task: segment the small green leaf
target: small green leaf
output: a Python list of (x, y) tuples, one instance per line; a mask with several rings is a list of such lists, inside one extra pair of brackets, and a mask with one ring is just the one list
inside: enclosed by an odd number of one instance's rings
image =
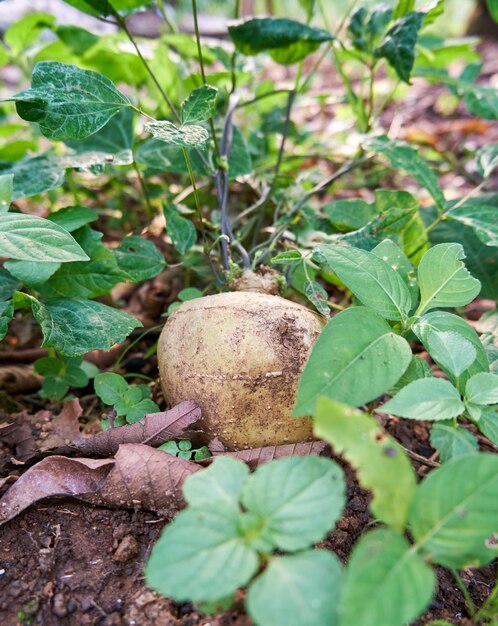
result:
[(412, 357), (411, 349), (405, 339), (393, 333), (389, 325), (375, 312), (362, 307), (353, 307), (336, 315), (328, 322), (314, 346), (299, 382), (297, 398), (293, 412), (293, 416), (306, 416), (314, 413), (317, 399), (323, 395), (335, 400), (355, 406), (359, 406), (376, 398), (393, 386), (408, 367)]
[(457, 427), (450, 421), (443, 421), (435, 424), (432, 428), (430, 434), (430, 440), (431, 444), (439, 453), (442, 462), (445, 462), (453, 458), (465, 456), (479, 452), (479, 445), (478, 441), (474, 435), (463, 427)]
[(204, 85), (201, 87), (193, 90), (190, 94), (187, 99), (183, 101), (180, 112), (182, 125), (196, 124), (207, 120), (215, 114), (218, 95), (218, 89), (209, 85)]
[(390, 162), (393, 168), (399, 168), (404, 170), (411, 176), (417, 180), (430, 194), (438, 207), (443, 208), (445, 204), (445, 199), (442, 191), (434, 171), (420, 157), (417, 151), (407, 144), (400, 142), (393, 142), (386, 135), (370, 138), (364, 145), (374, 153), (379, 153), (385, 156)]
[(472, 403), (480, 405), (489, 405), (498, 404), (498, 375), (489, 373), (478, 373), (468, 380), (465, 389), (465, 399)]
[(54, 16), (47, 13), (29, 13), (19, 20), (13, 23), (6, 31), (4, 35), (4, 40), (10, 49), (13, 56), (17, 57), (26, 52), (36, 41), (43, 30), (51, 27), (55, 24), (56, 20)]
[[(373, 496), (371, 507), (374, 515), (397, 530), (402, 531), (406, 523), (408, 512), (415, 489), (416, 479), (410, 462), (399, 444), (384, 431), (371, 416), (324, 397), (318, 401), (315, 413), (314, 434), (331, 444), (337, 454), (343, 456), (354, 466), (358, 473), (360, 483), (366, 488), (372, 490)], [(397, 502), (394, 508), (392, 502)]]
[(449, 376), (452, 381), (456, 384), (460, 375), (473, 364), (477, 355), (477, 350), (470, 341), (466, 339), (457, 332), (449, 331), (429, 331), (426, 335), (426, 342), (430, 356)]
[(246, 601), (249, 614), (257, 626), (304, 626), (336, 626), (339, 622), (339, 603), (342, 573), (340, 563), (335, 555), (325, 550), (310, 550), (293, 555), (273, 557), (264, 572), (256, 578), (249, 588)]
[(498, 246), (498, 207), (484, 204), (479, 206), (463, 204), (449, 211), (448, 214), (450, 218), (460, 222), (472, 228), (480, 240), (487, 246)]
[(380, 47), (375, 50), (376, 57), (384, 57), (395, 71), (400, 79), (409, 84), (410, 82), (410, 75), (413, 68), (415, 57), (415, 49), (419, 31), (423, 23), (425, 15), (420, 12), (412, 12), (399, 19), (397, 23), (388, 31)]
[(430, 378), (433, 374), (430, 365), (423, 359), (414, 354), (407, 369), (395, 385), (388, 390), (388, 395), (392, 396), (396, 395), (399, 391), (413, 381), (425, 378)]
[(415, 0), (398, 0), (394, 10), (393, 17), (395, 19), (402, 17), (409, 13), (413, 12), (415, 5)]
[(0, 222), (0, 256), (21, 260), (31, 261), (56, 262), (66, 263), (72, 261), (85, 260), (89, 258), (69, 233), (59, 226), (48, 220), (35, 216), (16, 213), (8, 213), (2, 215)]
[(8, 211), (10, 205), (12, 200), (13, 192), (13, 184), (14, 174), (5, 174), (0, 176), (0, 214)]
[(128, 389), (128, 384), (122, 376), (111, 372), (107, 372), (96, 375), (94, 382), (95, 392), (100, 399), (107, 405), (112, 406), (118, 402), (126, 392)]
[(123, 239), (118, 247), (114, 252), (119, 268), (136, 281), (146, 280), (154, 277), (158, 274), (166, 267), (166, 263), (162, 254), (153, 243), (142, 237), (133, 235)]
[(381, 407), (382, 412), (402, 417), (423, 420), (444, 420), (461, 415), (465, 407), (456, 388), (448, 381), (440, 378), (424, 378), (413, 382), (401, 389), (396, 396)]
[(322, 211), (328, 218), (333, 226), (340, 232), (348, 232), (357, 230), (363, 227), (372, 219), (377, 216), (377, 212), (373, 204), (360, 199), (352, 198), (354, 199), (342, 199), (326, 204), (322, 207)]
[(281, 252), (271, 259), (270, 264), (273, 265), (277, 265), (282, 264), (287, 265), (291, 264), (293, 265), (302, 261), (303, 259), (301, 252), (297, 250), (288, 250), (290, 251)]
[[(143, 419), (145, 415), (158, 412), (160, 410), (158, 406), (155, 402), (150, 399), (142, 399), (128, 408), (125, 413), (126, 421), (129, 423), (134, 423), (139, 421)], [(190, 455), (187, 457), (190, 458)]]
[(355, 546), (347, 568), (343, 589), (341, 626), (402, 626), (413, 622), (427, 608), (435, 591), (435, 573), (410, 546), (403, 536), (389, 529), (376, 529), (362, 536)]
[(192, 287), (186, 288), (182, 290), (178, 293), (178, 299), (182, 302), (186, 302), (203, 296), (203, 292), (197, 288)]
[(127, 15), (152, 5), (152, 0), (63, 0), (68, 4), (80, 10), (88, 13), (92, 15), (104, 17), (114, 14), (116, 12), (123, 15)]
[(191, 221), (181, 217), (175, 207), (173, 205), (163, 207), (166, 220), (166, 229), (175, 247), (181, 255), (186, 254), (195, 243), (197, 238), (195, 227)]
[(186, 148), (193, 147), (203, 146), (209, 138), (209, 134), (207, 130), (197, 125), (191, 125), (183, 126), (179, 128), (170, 122), (164, 121), (151, 122), (147, 123), (144, 128), (145, 132), (149, 132), (157, 139), (171, 145), (181, 146)]
[(419, 550), (437, 564), (450, 568), (460, 569), (485, 565), (496, 556), (496, 549), (491, 548), (491, 541), (497, 530), (498, 508), (498, 455), (480, 453), (451, 460), (430, 473), (417, 487), (410, 514), (410, 528)]
[[(303, 549), (324, 538), (327, 532), (332, 529), (342, 513), (345, 503), (345, 483), (342, 469), (334, 462), (324, 457), (313, 456), (303, 457), (294, 456), (280, 459), (258, 467), (254, 474), (250, 475), (242, 489), (242, 504), (251, 514), (255, 514), (264, 520), (264, 527), (261, 533), (262, 540), (282, 550), (293, 551)], [(309, 510), (313, 510), (313, 516), (308, 515)]]
[(52, 347), (61, 354), (69, 356), (78, 356), (87, 352), (98, 349), (109, 350), (113, 345), (122, 341), (130, 334), (133, 329), (142, 325), (137, 319), (124, 312), (94, 301), (79, 299), (68, 299), (58, 300), (42, 303), (32, 297), (31, 302), (34, 316), (41, 327), (44, 339), (43, 347)]
[(174, 456), (176, 456), (179, 451), (178, 444), (174, 441), (169, 441), (157, 447), (159, 448), (158, 449), (162, 450)]
[(201, 508), (190, 508), (179, 513), (171, 524), (164, 529), (159, 539), (153, 546), (151, 555), (145, 567), (146, 584), (160, 593), (177, 601), (217, 601), (230, 595), (248, 582), (257, 571), (259, 563), (257, 553), (244, 542), (239, 533), (239, 513), (233, 506), (218, 503)]
[(498, 411), (496, 408), (488, 407), (483, 407), (481, 413), (479, 420), (477, 423), (479, 429), (493, 444), (498, 446)]
[(14, 315), (14, 305), (12, 300), (8, 300), (6, 301), (0, 301), (0, 341), (7, 335), (8, 326)]
[(327, 31), (319, 29), (286, 18), (252, 18), (247, 20), (231, 23), (228, 28), (229, 34), (237, 49), (244, 54), (252, 55), (268, 51), (275, 61), (285, 64), (290, 64), (299, 61), (318, 49), (321, 44), (333, 40), (332, 34)]
[(461, 260), (465, 258), (464, 250), (461, 244), (453, 243), (434, 245), (423, 257), (418, 269), (418, 280), (421, 293), (421, 301), (416, 315), (421, 315), (431, 309), (435, 308), (464, 306), (473, 300), (480, 292), (481, 284), (478, 280), (472, 277)]
[(490, 14), (493, 20), (498, 23), (498, 1), (496, 0), (486, 0), (486, 3)]
[(235, 506), (238, 510), (238, 502), (244, 483), (249, 475), (249, 467), (242, 461), (228, 457), (219, 456), (215, 459), (209, 468), (192, 475), (185, 483), (183, 490), (185, 499), (189, 505), (201, 508), (212, 503), (219, 503), (223, 506)]
[(385, 261), (373, 253), (348, 246), (323, 244), (316, 247), (317, 258), (322, 259), (338, 275), (341, 280), (363, 304), (389, 320), (401, 320), (405, 319), (412, 306), (411, 297), (407, 286), (399, 274)]
[(96, 132), (106, 124), (112, 116), (119, 112), (122, 108), (131, 106), (129, 99), (118, 91), (111, 81), (99, 73), (53, 61), (42, 61), (36, 65), (33, 71), (31, 89), (13, 96), (11, 100), (15, 101), (18, 114), (25, 120), (39, 123), (41, 132), (48, 138), (57, 139), (84, 138)]
[(318, 282), (314, 281), (307, 281), (304, 285), (304, 292), (306, 296), (315, 307), (322, 315), (326, 316), (330, 316), (330, 310), (327, 304), (328, 299), (328, 295), (326, 291)]
[(498, 143), (493, 143), (485, 145), (476, 152), (476, 162), (477, 170), (482, 177), (487, 180), (491, 174), (498, 166)]

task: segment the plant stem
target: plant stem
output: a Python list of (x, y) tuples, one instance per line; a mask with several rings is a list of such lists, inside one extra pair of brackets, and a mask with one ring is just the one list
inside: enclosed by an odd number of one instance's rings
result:
[(453, 576), (465, 599), (465, 601), (469, 614), (472, 619), (476, 613), (476, 608), (468, 590), (465, 584), (456, 569), (450, 568), (450, 570)]
[(146, 211), (149, 217), (152, 217), (154, 214), (154, 210), (151, 204), (150, 199), (146, 185), (143, 177), (137, 164), (135, 160), (133, 160), (133, 166), (137, 175), (139, 183), (147, 210)]
[(173, 33), (178, 33), (177, 29), (171, 20), (168, 18), (164, 2), (164, 0), (159, 0), (158, 5), (159, 10), (165, 22), (172, 32)]

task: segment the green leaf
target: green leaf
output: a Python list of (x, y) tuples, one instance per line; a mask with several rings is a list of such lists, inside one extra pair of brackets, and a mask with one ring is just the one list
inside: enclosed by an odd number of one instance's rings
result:
[(59, 262), (64, 263), (79, 260), (88, 260), (88, 256), (69, 233), (59, 226), (45, 219), (35, 216), (16, 213), (7, 213), (2, 215), (0, 222), (0, 256), (27, 261)]
[(328, 295), (326, 291), (318, 282), (314, 281), (307, 281), (304, 285), (304, 292), (306, 296), (319, 312), (323, 315), (329, 317), (330, 315), (330, 310), (327, 304), (328, 299)]
[(148, 7), (152, 4), (152, 0), (63, 0), (68, 4), (80, 10), (96, 16), (101, 16), (105, 17), (114, 13), (117, 12), (123, 15), (127, 15)]
[(445, 462), (453, 458), (465, 456), (479, 452), (479, 445), (478, 441), (474, 435), (463, 427), (457, 427), (450, 421), (443, 421), (435, 424), (432, 428), (430, 434), (430, 440), (431, 444), (439, 453), (442, 462)]
[(333, 226), (340, 232), (348, 232), (362, 228), (372, 219), (377, 216), (377, 212), (373, 204), (360, 199), (352, 198), (354, 199), (342, 199), (326, 204), (322, 207), (322, 211), (328, 218)]
[(197, 238), (195, 227), (191, 221), (181, 217), (176, 209), (173, 205), (163, 207), (166, 220), (166, 229), (175, 247), (181, 255), (186, 254), (195, 243)]
[(465, 258), (463, 245), (455, 243), (434, 245), (423, 257), (418, 268), (418, 280), (421, 293), (421, 301), (416, 315), (421, 315), (431, 309), (443, 307), (458, 307), (469, 303), (479, 294), (481, 287), (480, 282), (471, 276), (461, 259)]
[(483, 408), (477, 425), (479, 429), (493, 444), (498, 446), (498, 410), (495, 408), (487, 407)]
[(29, 13), (19, 20), (13, 23), (7, 30), (4, 35), (4, 40), (10, 49), (13, 56), (18, 57), (27, 51), (36, 41), (43, 30), (51, 27), (56, 23), (56, 18), (52, 15), (45, 13)]
[(476, 162), (477, 170), (482, 177), (487, 180), (491, 174), (498, 166), (498, 143), (493, 143), (485, 145), (476, 152)]
[[(488, 358), (484, 347), (474, 329), (465, 320), (458, 316), (444, 311), (433, 311), (423, 316), (412, 325), (412, 330), (427, 350), (430, 350), (430, 345), (429, 338), (433, 333), (437, 334), (442, 333), (456, 333), (461, 337), (472, 344), (475, 350), (477, 355), (471, 366), (460, 377), (459, 383), (464, 384), (468, 377), (479, 372), (485, 372), (489, 370)], [(437, 360), (438, 365), (449, 375), (450, 371), (447, 367), (444, 362)], [(434, 358), (438, 359), (437, 353)]]
[(217, 457), (208, 469), (198, 472), (190, 477), (186, 482), (183, 489), (185, 499), (189, 505), (201, 508), (218, 502), (223, 506), (234, 506), (238, 509), (238, 502), (244, 483), (249, 475), (249, 467), (242, 461), (228, 457)]
[(57, 188), (64, 182), (65, 172), (65, 167), (52, 158), (44, 157), (34, 157), (7, 164), (0, 163), (0, 173), (2, 177), (13, 176), (12, 201), (31, 196)]
[(183, 126), (179, 128), (170, 122), (164, 121), (151, 122), (147, 123), (144, 128), (145, 132), (149, 132), (156, 138), (168, 144), (173, 145), (180, 146), (185, 148), (203, 146), (209, 138), (209, 134), (207, 130), (197, 125), (191, 125)]
[(5, 174), (0, 176), (0, 214), (8, 211), (10, 205), (12, 200), (13, 190), (13, 184), (14, 174)]
[(496, 524), (498, 517), (498, 455), (480, 453), (450, 461), (430, 473), (417, 487), (410, 514), (410, 528), (416, 542), (417, 548), (436, 563), (446, 567), (459, 569), (484, 565), (496, 556), (496, 548), (491, 548), (491, 540), (497, 529)]
[(413, 11), (415, 7), (415, 0), (398, 0), (394, 10), (393, 17), (395, 19), (402, 17), (409, 13)]
[(33, 314), (41, 327), (44, 339), (43, 347), (52, 347), (61, 354), (69, 356), (78, 356), (87, 352), (100, 349), (109, 350), (113, 345), (122, 341), (130, 334), (133, 329), (142, 325), (137, 319), (128, 314), (95, 301), (79, 299), (53, 301), (45, 303), (32, 299)]
[(375, 153), (379, 153), (385, 156), (390, 162), (392, 167), (402, 169), (418, 181), (430, 194), (438, 207), (443, 208), (445, 204), (444, 196), (434, 171), (420, 157), (417, 151), (407, 144), (400, 142), (394, 142), (384, 135), (369, 139), (364, 146)]
[(133, 281), (140, 281), (149, 279), (154, 277), (158, 274), (166, 267), (166, 263), (162, 254), (153, 243), (142, 237), (133, 235), (123, 239), (118, 247), (114, 252), (119, 268), (132, 277)]
[(310, 550), (293, 555), (275, 557), (271, 559), (267, 568), (251, 585), (248, 591), (246, 601), (248, 612), (255, 624), (259, 626), (322, 626), (336, 626), (339, 622), (339, 603), (342, 573), (340, 563), (335, 555), (325, 550)]
[(346, 571), (343, 590), (341, 626), (402, 626), (413, 622), (428, 606), (435, 591), (435, 575), (431, 567), (426, 564), (415, 551), (411, 550), (408, 542), (403, 536), (389, 529), (376, 529), (362, 536), (355, 546)]
[(0, 341), (7, 335), (8, 325), (13, 318), (14, 314), (14, 305), (12, 300), (5, 301), (0, 301)]
[(446, 0), (431, 0), (433, 1), (422, 7), (422, 9), (425, 15), (423, 22), (423, 28), (424, 28), (434, 23), (437, 18), (444, 14)]
[(18, 114), (25, 120), (39, 123), (41, 132), (47, 137), (54, 139), (84, 138), (96, 132), (106, 124), (112, 116), (119, 112), (122, 108), (131, 106), (129, 99), (118, 91), (112, 82), (104, 76), (95, 72), (53, 61), (42, 61), (36, 65), (33, 71), (31, 89), (13, 96), (11, 100), (15, 101)]
[(404, 320), (411, 308), (412, 304), (410, 294), (407, 286), (401, 277), (387, 262), (370, 252), (342, 245), (330, 245), (324, 244), (316, 247), (315, 253), (319, 260), (323, 259), (328, 266), (337, 274), (342, 281), (364, 305), (390, 320)]
[(4, 269), (0, 267), (0, 301), (10, 300), (15, 292), (21, 287), (20, 282), (16, 279), (8, 272)]
[(293, 265), (302, 261), (303, 257), (299, 250), (288, 250), (290, 251), (285, 251), (278, 254), (270, 260), (270, 265), (280, 265), (278, 264), (288, 265), (292, 264)]
[[(293, 551), (303, 549), (323, 539), (327, 533), (332, 529), (342, 513), (345, 503), (345, 484), (343, 470), (334, 462), (327, 458), (315, 456), (301, 457), (294, 456), (283, 458), (258, 467), (254, 473), (249, 476), (243, 488), (241, 501), (246, 510), (262, 519), (264, 524), (261, 534), (262, 541), (282, 550)], [(313, 510), (313, 516), (309, 515), (309, 510)]]
[(94, 382), (95, 392), (100, 399), (107, 405), (112, 406), (118, 402), (126, 392), (128, 389), (128, 384), (122, 376), (111, 372), (107, 372), (96, 375)]
[(448, 381), (440, 378), (424, 378), (413, 382), (401, 389), (396, 396), (381, 407), (382, 412), (406, 418), (424, 420), (443, 420), (461, 415), (465, 407), (456, 388)]
[(60, 263), (54, 262), (42, 262), (13, 260), (4, 263), (4, 267), (16, 278), (24, 284), (30, 287), (36, 287), (44, 285), (47, 280), (61, 267)]
[(193, 90), (190, 94), (187, 99), (183, 101), (180, 112), (182, 125), (196, 124), (207, 120), (215, 115), (218, 96), (218, 89), (206, 84), (199, 88)]
[(413, 68), (415, 57), (415, 49), (417, 41), (418, 33), (423, 23), (425, 15), (420, 12), (412, 12), (401, 18), (387, 33), (380, 47), (375, 50), (376, 57), (384, 57), (395, 71), (400, 79), (410, 85), (410, 75)]
[(415, 268), (401, 248), (396, 243), (389, 239), (385, 239), (372, 249), (372, 253), (388, 263), (401, 277), (407, 286), (410, 293), (412, 305), (414, 305), (417, 301), (419, 293)]
[(297, 398), (293, 413), (296, 416), (313, 415), (317, 399), (323, 395), (335, 400), (355, 406), (359, 406), (376, 398), (396, 383), (409, 365), (412, 355), (411, 350), (406, 340), (392, 332), (390, 326), (375, 312), (362, 307), (353, 307), (336, 315), (328, 322), (314, 346), (299, 382)]
[(432, 371), (430, 366), (427, 362), (418, 356), (414, 355), (408, 367), (404, 373), (394, 386), (387, 391), (388, 395), (393, 396), (397, 394), (403, 387), (416, 380), (432, 377)]
[(497, 0), (486, 0), (486, 3), (490, 14), (493, 20), (498, 23), (498, 4)]
[(65, 207), (49, 215), (48, 218), (50, 221), (55, 223), (69, 232), (73, 232), (94, 221), (98, 220), (98, 214), (94, 209), (78, 206), (71, 206), (69, 207)]
[(239, 522), (240, 514), (232, 506), (218, 503), (198, 509), (194, 507), (179, 513), (171, 524), (164, 529), (159, 539), (153, 546), (151, 555), (145, 567), (146, 584), (160, 593), (177, 601), (216, 601), (231, 595), (240, 587), (244, 586), (257, 571), (259, 563), (257, 553), (245, 543), (239, 534)]
[(426, 341), (429, 353), (431, 357), (449, 376), (452, 381), (456, 384), (458, 379), (474, 362), (478, 352), (471, 342), (461, 336), (458, 332), (448, 331), (429, 331), (426, 336)]
[(478, 373), (468, 380), (465, 389), (465, 399), (472, 403), (482, 405), (487, 405), (498, 404), (498, 375), (489, 373)]
[(399, 444), (384, 431), (373, 418), (366, 414), (323, 397), (318, 401), (315, 413), (314, 434), (331, 444), (337, 454), (342, 456), (350, 462), (357, 471), (361, 485), (374, 493), (371, 507), (373, 514), (387, 524), (400, 531), (404, 528), (416, 484), (416, 478), (410, 462)]
[[(126, 421), (129, 423), (135, 423), (143, 419), (145, 415), (158, 412), (160, 410), (158, 405), (150, 399), (146, 398), (141, 400), (136, 403), (132, 404), (132, 406), (128, 407), (125, 413)], [(190, 458), (190, 455), (187, 457)]]
[(486, 205), (477, 206), (464, 204), (456, 207), (448, 212), (449, 217), (466, 225), (472, 228), (480, 240), (487, 246), (498, 246), (498, 208), (494, 206)]
[(228, 28), (229, 34), (237, 49), (243, 54), (252, 55), (268, 51), (275, 61), (285, 64), (291, 64), (301, 60), (319, 48), (322, 43), (334, 40), (333, 35), (327, 31), (319, 29), (286, 18), (253, 18), (247, 20), (231, 23)]

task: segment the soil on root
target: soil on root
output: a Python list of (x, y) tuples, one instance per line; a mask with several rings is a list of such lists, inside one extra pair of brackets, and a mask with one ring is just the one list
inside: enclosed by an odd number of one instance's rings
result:
[[(160, 597), (146, 587), (143, 577), (143, 567), (150, 550), (160, 533), (165, 521), (153, 513), (109, 510), (66, 500), (52, 500), (32, 507), (0, 529), (0, 623), (4, 626), (21, 626), (26, 624), (44, 626), (83, 626), (88, 625), (113, 626), (250, 626), (251, 622), (243, 611), (242, 593), (232, 611), (214, 616), (199, 615), (191, 604), (179, 604)], [(351, 471), (346, 466), (348, 507), (336, 528), (320, 546), (334, 550), (344, 563), (359, 537), (373, 521), (368, 510), (370, 496), (358, 486)], [(423, 626), (433, 619), (446, 619), (452, 623), (466, 626), (468, 613), (461, 593), (448, 571), (438, 570), (438, 592), (430, 608), (415, 626)], [(469, 570), (463, 574), (476, 604), (480, 606), (493, 586), (494, 577), (493, 566), (477, 570)]]

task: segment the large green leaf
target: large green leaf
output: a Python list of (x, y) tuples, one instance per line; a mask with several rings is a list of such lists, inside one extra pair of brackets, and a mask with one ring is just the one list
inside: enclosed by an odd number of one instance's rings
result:
[(389, 239), (385, 239), (372, 249), (372, 253), (387, 262), (401, 277), (407, 286), (411, 296), (412, 305), (416, 304), (419, 293), (416, 276), (416, 272), (414, 267), (404, 252), (396, 243)]
[(141, 326), (140, 321), (128, 314), (95, 301), (79, 299), (66, 299), (43, 303), (32, 298), (33, 314), (41, 327), (44, 339), (43, 346), (53, 348), (58, 352), (67, 356), (78, 356), (90, 351), (99, 349), (108, 350), (115, 344), (121, 342), (130, 334), (133, 329)]
[(327, 31), (319, 29), (285, 18), (252, 18), (244, 21), (229, 24), (229, 34), (237, 49), (244, 54), (252, 55), (267, 51), (278, 63), (290, 64), (301, 60), (316, 50), (322, 43), (333, 40), (332, 34)]
[(174, 521), (164, 529), (159, 539), (153, 546), (151, 555), (145, 567), (146, 584), (163, 595), (179, 601), (216, 601), (228, 597), (240, 587), (246, 584), (258, 569), (258, 557), (256, 552), (244, 542), (239, 533), (239, 524), (240, 514), (232, 505), (216, 502), (211, 505), (205, 505), (201, 508), (190, 508), (178, 514)]
[(218, 89), (209, 85), (204, 85), (191, 92), (187, 99), (183, 101), (180, 112), (182, 125), (196, 124), (207, 120), (215, 114), (218, 95)]
[(185, 499), (189, 505), (200, 508), (208, 506), (212, 503), (219, 503), (223, 506), (235, 506), (237, 510), (240, 495), (244, 484), (249, 474), (249, 468), (246, 463), (229, 457), (217, 457), (208, 469), (192, 475), (185, 483), (183, 490)]
[(92, 222), (97, 221), (99, 217), (97, 211), (86, 207), (76, 206), (67, 206), (49, 215), (48, 219), (57, 224), (69, 232), (75, 231)]
[(417, 488), (410, 513), (410, 528), (419, 550), (436, 563), (451, 568), (461, 568), (486, 564), (496, 556), (496, 543), (492, 549), (493, 533), (496, 540), (498, 513), (498, 456), (490, 454), (478, 454), (449, 461), (428, 475)]
[[(357, 471), (361, 485), (374, 493), (371, 508), (374, 515), (387, 524), (400, 531), (404, 528), (412, 498), (416, 487), (416, 478), (410, 462), (399, 444), (384, 431), (371, 416), (324, 397), (318, 401), (315, 413), (314, 434), (331, 444), (335, 452), (349, 461)], [(391, 505), (396, 501), (396, 506)]]
[(465, 456), (479, 452), (479, 443), (475, 436), (469, 431), (462, 427), (457, 427), (450, 421), (443, 421), (435, 424), (432, 428), (430, 434), (430, 443), (439, 453), (442, 462), (445, 462), (453, 458)]
[(430, 194), (439, 207), (444, 207), (445, 201), (442, 191), (434, 171), (420, 157), (417, 151), (407, 144), (399, 142), (394, 142), (384, 135), (369, 139), (365, 144), (368, 149), (375, 153), (380, 153), (386, 157), (394, 168), (399, 168), (404, 170), (421, 184)]
[(388, 323), (375, 312), (363, 307), (353, 307), (336, 315), (329, 321), (316, 342), (299, 382), (298, 393), (293, 413), (296, 417), (314, 414), (317, 399), (322, 395), (355, 406), (359, 406), (376, 398), (396, 383), (408, 366), (412, 356), (411, 350), (405, 339), (393, 333)]
[(18, 290), (21, 286), (19, 281), (10, 274), (6, 269), (0, 268), (0, 301), (4, 301), (12, 299), (14, 292)]
[(12, 163), (0, 163), (0, 174), (4, 177), (13, 176), (13, 184), (11, 196), (12, 201), (31, 196), (57, 188), (64, 182), (65, 172), (66, 167), (53, 157), (36, 157), (32, 158), (28, 158)]
[[(303, 549), (323, 539), (334, 526), (341, 515), (345, 504), (345, 484), (343, 470), (334, 462), (327, 458), (315, 456), (301, 457), (294, 456), (280, 459), (261, 466), (247, 480), (242, 491), (242, 502), (244, 508), (264, 521), (264, 525), (258, 538), (265, 543), (283, 550), (292, 551)], [(309, 515), (309, 510), (313, 510), (313, 515)]]
[(396, 72), (399, 78), (406, 83), (410, 83), (410, 75), (413, 68), (415, 57), (415, 49), (417, 41), (418, 33), (423, 23), (425, 15), (421, 12), (412, 12), (399, 19), (397, 23), (388, 31), (381, 45), (377, 48), (375, 52), (378, 57), (384, 57)]
[(469, 402), (481, 405), (491, 405), (498, 404), (498, 375), (490, 373), (478, 373), (468, 380), (465, 389), (465, 397)]
[(339, 277), (342, 281), (364, 305), (374, 310), (382, 316), (391, 320), (405, 320), (411, 308), (412, 304), (410, 293), (407, 286), (398, 272), (393, 269), (390, 264), (373, 253), (348, 246), (322, 244), (315, 249), (315, 257), (319, 262), (324, 261)]
[(321, 210), (325, 214), (336, 229), (341, 232), (348, 232), (362, 228), (372, 219), (378, 215), (374, 204), (355, 198), (337, 200), (324, 205)]
[(376, 529), (364, 535), (354, 547), (346, 572), (343, 589), (341, 626), (404, 626), (412, 622), (428, 607), (435, 590), (435, 575), (433, 571), (410, 546), (406, 539), (395, 531), (387, 529)]
[(10, 98), (16, 103), (18, 114), (25, 120), (39, 123), (41, 132), (48, 138), (57, 139), (85, 138), (99, 130), (118, 112), (125, 107), (130, 107), (131, 103), (127, 97), (120, 93), (109, 79), (98, 73), (53, 61), (44, 61), (37, 64), (32, 73), (32, 88)]
[(188, 148), (202, 146), (209, 138), (209, 134), (207, 130), (200, 126), (196, 125), (189, 125), (178, 127), (168, 121), (162, 121), (150, 122), (145, 125), (144, 130), (150, 133), (156, 138), (168, 144)]
[(30, 287), (35, 287), (43, 286), (48, 279), (60, 268), (61, 264), (57, 262), (47, 262), (31, 261), (13, 260), (4, 263), (4, 267), (16, 278), (22, 283)]
[(421, 302), (416, 314), (421, 315), (431, 309), (443, 307), (458, 307), (469, 303), (479, 294), (481, 287), (480, 281), (472, 277), (462, 261), (465, 257), (464, 249), (461, 244), (456, 243), (435, 245), (424, 255), (418, 269), (418, 279), (421, 295)]
[(468, 205), (464, 204), (450, 210), (448, 214), (450, 218), (458, 221), (472, 228), (480, 240), (487, 246), (498, 246), (498, 207), (489, 205)]
[(56, 21), (55, 16), (45, 13), (29, 13), (12, 24), (6, 31), (4, 35), (4, 41), (10, 49), (12, 56), (17, 57), (26, 52), (28, 48), (34, 44), (43, 30), (52, 27)]
[(293, 555), (272, 557), (266, 570), (251, 584), (247, 594), (246, 604), (250, 616), (258, 626), (304, 626), (336, 626), (339, 622), (339, 603), (342, 573), (340, 563), (335, 555), (325, 550), (310, 550)]
[(440, 378), (424, 378), (415, 381), (402, 388), (396, 396), (382, 406), (382, 412), (402, 417), (423, 420), (443, 420), (461, 415), (465, 407), (456, 388), (448, 381)]
[(59, 226), (48, 220), (35, 216), (16, 213), (7, 213), (2, 215), (0, 222), (0, 256), (14, 259), (30, 261), (52, 261), (64, 263), (81, 260), (85, 261), (89, 258), (83, 250), (69, 233)]

